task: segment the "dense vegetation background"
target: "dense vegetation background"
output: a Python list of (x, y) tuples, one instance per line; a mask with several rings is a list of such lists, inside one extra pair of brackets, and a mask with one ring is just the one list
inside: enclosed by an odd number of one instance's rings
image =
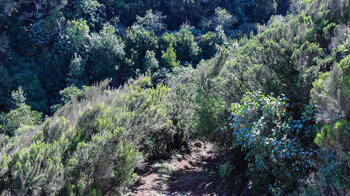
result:
[(350, 193), (350, 0), (230, 0), (114, 0), (36, 0), (30, 1), (0, 0), (0, 189), (3, 195), (77, 195), (126, 194), (130, 186), (137, 181), (136, 170), (151, 158), (163, 152), (171, 152), (186, 144), (187, 140), (197, 138), (213, 142), (225, 153), (224, 162), (218, 169), (226, 189), (232, 194), (255, 195), (263, 194), (272, 195), (345, 195)]

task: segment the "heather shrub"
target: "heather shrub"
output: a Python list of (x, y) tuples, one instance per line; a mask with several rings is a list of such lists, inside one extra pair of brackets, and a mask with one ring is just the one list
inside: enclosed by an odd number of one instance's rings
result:
[(302, 191), (306, 194), (316, 192), (320, 195), (346, 195), (349, 191), (350, 182), (349, 184), (350, 174), (349, 175), (350, 148), (348, 141), (350, 138), (349, 113), (349, 54), (341, 61), (333, 66), (332, 70), (321, 75), (313, 84), (314, 88), (311, 91), (312, 102), (318, 110), (317, 118), (316, 119), (322, 128), (316, 136), (314, 142), (322, 149), (319, 153), (317, 165), (317, 171), (310, 176), (309, 175), (308, 186), (303, 188)]
[(324, 73), (313, 84), (314, 87), (311, 92), (312, 99), (315, 105), (320, 111), (316, 119), (320, 122), (322, 121), (326, 123), (335, 123), (337, 120), (342, 119), (350, 120), (350, 92), (349, 88), (350, 82), (350, 56), (348, 55), (339, 63), (333, 66), (332, 71)]
[[(167, 96), (170, 90), (162, 84), (152, 89), (150, 77), (145, 77), (130, 82), (124, 87), (117, 89), (107, 89), (108, 80), (95, 87), (86, 88), (80, 98), (73, 96), (69, 102), (59, 108), (53, 117), (47, 118), (41, 126), (23, 126), (15, 131), (15, 137), (4, 139), (5, 147), (1, 148), (0, 187), (4, 192), (11, 195), (20, 193), (29, 194), (108, 194), (112, 193), (125, 194), (130, 186), (138, 179), (134, 168), (141, 167), (144, 159), (170, 148), (176, 130), (167, 114)], [(64, 95), (77, 94), (66, 88)]]

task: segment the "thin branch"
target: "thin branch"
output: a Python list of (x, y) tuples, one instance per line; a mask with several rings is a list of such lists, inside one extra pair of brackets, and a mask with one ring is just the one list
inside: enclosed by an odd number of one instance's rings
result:
[(37, 22), (29, 18), (25, 17), (19, 17), (10, 15), (10, 17), (12, 17), (16, 18), (20, 20), (26, 20), (34, 23)]

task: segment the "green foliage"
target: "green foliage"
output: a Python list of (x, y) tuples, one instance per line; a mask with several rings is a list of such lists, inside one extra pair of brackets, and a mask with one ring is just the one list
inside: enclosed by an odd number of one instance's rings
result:
[[(221, 2), (217, 0), (207, 1), (203, 1), (193, 0), (182, 2), (184, 1), (178, 0), (173, 0), (169, 1), (165, 0), (166, 1), (160, 1), (162, 6), (158, 9), (160, 10), (166, 15), (167, 15), (166, 23), (167, 23), (170, 29), (175, 29), (182, 25), (184, 23), (188, 21), (190, 23), (194, 25), (197, 25), (200, 21), (203, 16), (208, 16), (213, 14), (216, 7), (218, 7)], [(187, 10), (191, 10), (190, 12)]]
[(197, 127), (199, 134), (203, 135), (207, 138), (215, 139), (213, 138), (216, 136), (212, 134), (212, 131), (217, 129), (217, 128), (221, 126), (221, 120), (224, 116), (225, 107), (223, 101), (220, 100), (220, 97), (214, 95), (208, 92), (208, 89), (200, 89), (196, 98), (196, 102), (197, 102), (199, 108), (198, 111), (198, 127)]
[[(148, 10), (160, 4), (160, 1), (156, 0), (123, 0), (119, 1), (114, 1), (113, 4), (113, 11), (114, 11), (116, 15), (120, 16), (121, 21), (125, 24), (130, 25), (135, 21), (133, 20), (139, 16), (140, 16), (147, 12), (147, 10)], [(158, 9), (153, 9), (156, 10), (160, 10)]]
[(133, 25), (132, 27), (127, 30), (127, 33), (125, 43), (126, 53), (128, 58), (132, 60), (131, 65), (129, 68), (124, 71), (127, 75), (128, 76), (134, 76), (139, 70), (141, 73), (145, 73), (148, 70), (143, 67), (142, 68), (144, 58), (148, 50), (151, 51), (157, 51), (158, 47), (158, 38), (153, 30), (148, 31), (142, 27), (138, 25)]
[(175, 36), (176, 40), (174, 46), (175, 49), (180, 61), (187, 61), (191, 63), (197, 63), (198, 61), (198, 56), (200, 53), (200, 49), (194, 39), (194, 36), (190, 30), (185, 28), (182, 28), (179, 32), (175, 33)]
[(205, 59), (207, 59), (215, 55), (216, 53), (216, 44), (215, 40), (216, 36), (216, 33), (212, 32), (209, 32), (207, 33), (201, 37), (201, 40), (199, 41), (199, 45), (202, 50), (202, 54)]
[(0, 129), (1, 127), (1, 133), (3, 133), (11, 136), (15, 135), (15, 130), (21, 127), (22, 126), (32, 126), (40, 124), (42, 121), (42, 114), (36, 111), (31, 110), (31, 109), (32, 108), (24, 103), (19, 104), (16, 109), (12, 110), (8, 113), (6, 115), (2, 115), (0, 121), (1, 119)]
[(121, 139), (123, 135), (124, 130), (120, 129), (116, 129), (107, 133), (98, 133), (90, 140), (79, 142), (74, 154), (70, 159), (68, 168), (66, 170), (66, 175), (71, 177), (70, 182), (72, 186), (72, 193), (86, 194), (94, 190), (101, 192), (105, 194), (111, 191), (116, 192), (122, 191), (122, 188), (134, 183), (138, 176), (134, 172), (135, 166), (139, 164), (139, 162), (142, 158), (141, 153), (136, 150), (133, 144), (128, 142), (124, 143)]
[(349, 120), (350, 116), (350, 98), (349, 100), (350, 94), (350, 65), (350, 55), (349, 55), (340, 62), (340, 63), (334, 66), (330, 72), (323, 73), (318, 80), (316, 80), (313, 84), (314, 87), (311, 92), (313, 103), (314, 101), (315, 105), (321, 112), (318, 116), (318, 120), (327, 123), (333, 123), (340, 119), (344, 118)]
[[(1, 155), (0, 159), (1, 165), (1, 175), (0, 186), (3, 193), (10, 194), (28, 195), (35, 194), (57, 194), (62, 184), (59, 183), (64, 179), (61, 153), (64, 147), (64, 144), (57, 142), (50, 144), (46, 144), (42, 142), (36, 142), (26, 148), (22, 148), (13, 153), (11, 156), (7, 155)], [(27, 127), (27, 134), (31, 130)], [(42, 187), (39, 190), (38, 187)]]
[(106, 9), (104, 5), (99, 3), (97, 0), (76, 0), (73, 2), (75, 11), (74, 13), (77, 17), (78, 18), (82, 18), (88, 22), (90, 24), (88, 25), (96, 29), (100, 29), (106, 21), (106, 16), (105, 9)]
[(228, 177), (227, 175), (231, 173), (235, 168), (235, 166), (230, 164), (231, 163), (227, 162), (226, 163), (222, 165), (219, 167), (219, 171), (220, 177), (224, 179)]
[(178, 56), (180, 61), (187, 61), (191, 63), (197, 63), (199, 59), (200, 49), (198, 46), (197, 42), (194, 40), (194, 36), (191, 31), (187, 28), (183, 28), (179, 31), (174, 33), (167, 33), (163, 34), (159, 41), (160, 47), (163, 50), (165, 50), (172, 45), (176, 51), (177, 55)]
[(221, 28), (217, 28), (215, 32), (209, 31), (211, 32), (208, 32), (202, 36), (199, 42), (199, 47), (200, 47), (202, 51), (202, 55), (204, 59), (208, 59), (212, 57), (216, 54), (217, 50), (217, 46), (227, 45), (227, 38), (225, 34)]
[(60, 54), (66, 55), (67, 54), (71, 54), (75, 51), (79, 51), (84, 45), (84, 41), (88, 34), (90, 30), (89, 26), (87, 25), (87, 21), (83, 19), (77, 19), (79, 20), (75, 20), (71, 21), (70, 25), (66, 27), (65, 31), (61, 32), (59, 36), (58, 37), (57, 42), (55, 42), (53, 46), (55, 51)]
[[(283, 195), (298, 191), (305, 193), (331, 195), (344, 195), (349, 192), (349, 113), (350, 81), (349, 0), (330, 1), (326, 0), (302, 1), (258, 0), (212, 1), (192, 0), (124, 0), (24, 1), (0, 0), (0, 109), (1, 113), (0, 158), (0, 190), (7, 195), (124, 195), (138, 178), (134, 171), (155, 154), (185, 146), (187, 139), (199, 137), (213, 142), (222, 149), (224, 165), (219, 167), (219, 173), (224, 179), (230, 194), (260, 195), (265, 194)], [(109, 82), (113, 88), (107, 87), (107, 81), (98, 86), (85, 87), (110, 77)], [(39, 126), (43, 116), (34, 109), (50, 116)], [(275, 97), (270, 93), (286, 96), (290, 99)], [(53, 105), (54, 114), (48, 112), (48, 108)], [(149, 76), (136, 79), (140, 73)], [(172, 171), (168, 168), (161, 168), (167, 173)]]
[(348, 163), (350, 159), (349, 153), (350, 151), (350, 147), (348, 141), (350, 137), (349, 118), (349, 74), (350, 76), (349, 67), (349, 54), (339, 63), (334, 65), (331, 71), (321, 75), (320, 78), (313, 83), (314, 87), (311, 92), (313, 102), (319, 110), (319, 112), (317, 120), (324, 125), (321, 130), (317, 135), (314, 141), (318, 146), (325, 150), (324, 158), (319, 161), (316, 179), (314, 183), (305, 188), (305, 192), (310, 191), (319, 190), (320, 194), (343, 194), (349, 191), (349, 181), (350, 177), (347, 172), (350, 169)]
[[(9, 91), (17, 90), (19, 86), (22, 86), (24, 91), (26, 92), (27, 104), (31, 106), (34, 110), (46, 111), (47, 109), (46, 103), (47, 103), (46, 95), (41, 83), (40, 82), (35, 71), (37, 67), (36, 63), (26, 61), (25, 58), (21, 57), (16, 53), (9, 53), (4, 64), (5, 64), (8, 75), (11, 78), (12, 84), (7, 86)], [(10, 100), (7, 100), (7, 103), (11, 103)]]
[(145, 16), (143, 17), (137, 16), (136, 21), (137, 19), (137, 24), (141, 26), (145, 29), (149, 31), (153, 31), (157, 33), (163, 32), (165, 28), (166, 30), (166, 24), (163, 23), (163, 21), (166, 17), (162, 15), (162, 13), (158, 11), (157, 10), (154, 14), (152, 10), (147, 10)]
[(27, 103), (36, 110), (46, 112), (47, 110), (47, 101), (46, 96), (47, 96), (37, 76), (35, 74), (35, 76), (31, 78), (27, 78), (29, 79), (25, 91), (27, 92), (26, 94), (28, 98), (28, 102)]
[(202, 19), (201, 23), (201, 27), (206, 30), (213, 30), (217, 28), (218, 27), (220, 27), (226, 30), (227, 29), (228, 29), (234, 24), (238, 22), (238, 21), (237, 17), (233, 16), (225, 9), (219, 7), (215, 9), (215, 14), (211, 19), (205, 18)]
[(66, 29), (66, 33), (69, 38), (72, 39), (74, 46), (79, 47), (83, 42), (86, 35), (88, 35), (89, 31), (89, 26), (87, 25), (87, 21), (83, 19), (77, 19), (79, 20), (74, 20), (71, 22), (71, 26), (67, 27)]
[[(147, 50), (155, 52), (155, 57), (160, 63), (162, 54), (161, 50), (166, 51), (171, 42), (177, 53), (177, 59), (185, 65), (192, 64), (195, 68), (201, 59), (201, 49), (197, 43), (200, 39), (201, 32), (198, 26), (204, 15), (215, 23), (212, 29), (219, 26), (223, 29), (217, 37), (223, 38), (222, 33), (226, 32), (232, 35), (237, 35), (233, 32), (226, 31), (246, 22), (251, 9), (270, 10), (269, 6), (265, 6), (259, 1), (221, 1), (217, 0), (209, 1), (154, 0), (131, 0), (111, 1), (81, 0), (67, 1), (63, 0), (45, 1), (18, 2), (11, 0), (2, 0), (0, 7), (0, 39), (0, 63), (7, 71), (10, 78), (19, 76), (21, 83), (14, 79), (9, 92), (21, 85), (27, 91), (28, 104), (37, 110), (48, 113), (48, 108), (55, 104), (59, 101), (59, 91), (72, 84), (79, 86), (93, 83), (112, 76), (114, 86), (118, 86), (126, 82), (130, 78), (147, 72), (148, 68), (143, 66)], [(92, 54), (96, 35), (103, 36), (104, 27), (108, 24), (112, 24), (117, 30), (111, 34), (118, 35), (125, 44), (123, 59), (106, 58), (106, 63), (103, 59), (110, 56), (109, 52), (110, 48), (98, 49), (96, 56)], [(223, 43), (216, 40), (203, 45), (209, 52), (204, 51), (204, 58), (209, 58), (215, 54), (214, 45)], [(165, 40), (164, 44), (158, 42), (164, 32), (174, 36), (175, 40)], [(10, 97), (5, 95), (5, 100), (1, 102), (1, 111), (7, 110)], [(165, 75), (172, 72), (161, 67), (152, 71)], [(41, 91), (37, 97), (30, 92), (35, 90)], [(252, 24), (258, 19), (260, 15), (250, 19)], [(111, 64), (119, 68), (117, 74)], [(100, 67), (104, 63), (108, 64), (106, 69)], [(190, 24), (194, 27), (184, 27), (184, 24)], [(23, 68), (21, 64), (26, 64)], [(260, 14), (265, 15), (262, 11)]]
[(248, 167), (247, 171), (253, 191), (257, 191), (261, 188), (267, 190), (272, 194), (277, 195), (283, 194), (287, 192), (298, 183), (301, 183), (303, 178), (307, 175), (307, 170), (315, 163), (309, 158), (313, 153), (312, 145), (308, 144), (304, 146), (301, 139), (302, 135), (309, 137), (310, 130), (300, 121), (293, 122), (286, 111), (286, 98), (266, 96), (258, 92), (247, 93), (239, 103), (233, 103), (230, 109), (232, 113), (232, 123), (230, 131), (233, 137), (233, 147), (242, 150), (248, 163)]
[(74, 85), (81, 86), (88, 83), (86, 73), (86, 62), (82, 59), (80, 55), (77, 55), (75, 52), (73, 59), (72, 57), (71, 63), (69, 67), (68, 79), (67, 80), (70, 84)]
[(348, 141), (350, 137), (350, 133), (349, 124), (347, 121), (343, 120), (336, 122), (333, 128), (329, 125), (324, 126), (321, 131), (322, 132), (318, 133), (315, 139), (315, 143), (320, 147), (328, 149), (332, 149), (342, 151), (342, 150), (349, 151), (350, 149), (350, 148), (347, 142)]
[(54, 105), (51, 107), (51, 111), (52, 110), (55, 112), (61, 107), (65, 105), (65, 104), (69, 102), (73, 99), (77, 99), (79, 100), (83, 98), (84, 96), (84, 92), (91, 87), (86, 86), (81, 87), (83, 88), (78, 88), (78, 87), (73, 85), (68, 87), (67, 87), (59, 92), (60, 96), (61, 96), (61, 100), (60, 104)]
[(155, 52), (151, 51), (146, 51), (146, 54), (143, 61), (144, 67), (147, 71), (146, 71), (148, 75), (150, 75), (156, 71), (159, 67), (159, 63), (155, 56)]
[[(172, 122), (168, 117), (167, 110), (168, 94), (170, 89), (163, 85), (159, 85), (155, 88), (149, 88), (152, 82), (148, 76), (131, 82), (127, 86), (117, 89), (106, 90), (107, 81), (98, 86), (87, 88), (84, 93), (74, 87), (68, 88), (61, 92), (63, 96), (63, 101), (70, 100), (56, 112), (52, 118), (46, 119), (44, 123), (38, 127), (23, 126), (26, 120), (32, 122), (25, 125), (34, 125), (35, 120), (28, 117), (28, 106), (22, 105), (8, 114), (22, 123), (22, 127), (16, 131), (16, 136), (8, 141), (6, 147), (1, 149), (0, 184), (2, 190), (10, 194), (15, 194), (19, 191), (28, 194), (86, 194), (93, 192), (104, 194), (114, 193), (124, 194), (128, 187), (137, 180), (137, 176), (134, 172), (135, 168), (141, 166), (144, 157), (146, 158), (158, 152), (164, 151), (172, 141), (174, 133)], [(24, 153), (33, 151), (29, 157)], [(15, 144), (18, 148), (11, 148)], [(80, 94), (82, 98), (76, 99)], [(15, 171), (14, 175), (9, 175)]]
[(348, 143), (350, 136), (350, 127), (349, 121), (344, 120), (340, 120), (333, 125), (325, 125), (317, 135), (315, 139), (315, 143), (325, 151), (321, 151), (321, 158), (318, 160), (317, 165), (318, 171), (313, 175), (312, 175), (308, 181), (308, 185), (302, 189), (303, 193), (307, 194), (312, 192), (317, 193), (321, 195), (343, 195), (349, 192), (349, 182), (350, 176), (348, 173), (349, 167), (348, 163), (350, 159), (349, 153), (350, 147)]
[(17, 91), (13, 91), (11, 94), (11, 99), (12, 97), (13, 104), (15, 107), (19, 107), (20, 105), (25, 103), (26, 101), (25, 93), (24, 92), (21, 86), (20, 85)]
[(119, 36), (115, 35), (116, 30), (113, 26), (107, 25), (98, 33), (100, 34), (94, 33), (91, 35), (90, 44), (87, 49), (89, 55), (86, 61), (86, 70), (88, 74), (90, 83), (92, 83), (95, 81), (100, 81), (106, 78), (113, 77), (116, 73), (124, 64), (124, 57), (125, 53), (124, 48), (125, 47), (124, 43)]
[[(37, 70), (38, 74), (38, 80), (34, 80), (38, 83), (40, 81), (40, 85), (36, 87), (42, 87), (41, 92), (46, 94), (37, 94), (37, 92), (34, 92), (37, 96), (42, 98), (40, 99), (47, 98), (47, 102), (46, 103), (49, 108), (52, 104), (56, 104), (59, 99), (59, 91), (66, 87), (66, 83), (65, 78), (68, 71), (68, 66), (65, 65), (66, 61), (69, 60), (69, 56), (63, 56), (52, 51), (44, 54), (40, 56), (38, 61), (43, 62), (36, 65)], [(32, 92), (25, 89), (27, 83), (22, 85), (28, 96), (28, 94)], [(47, 110), (44, 111), (47, 112)]]
[(177, 67), (181, 63), (176, 59), (177, 57), (177, 55), (171, 43), (170, 45), (166, 51), (162, 51), (162, 55), (161, 59), (162, 67), (164, 67), (168, 69), (172, 69)]
[(153, 168), (157, 171), (158, 175), (169, 176), (172, 174), (174, 169), (173, 166), (167, 163), (156, 163), (152, 165), (152, 169)]

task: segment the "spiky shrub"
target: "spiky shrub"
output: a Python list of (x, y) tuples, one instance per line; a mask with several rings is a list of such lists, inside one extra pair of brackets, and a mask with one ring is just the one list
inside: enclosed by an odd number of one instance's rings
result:
[(319, 146), (323, 148), (326, 148), (341, 151), (348, 151), (350, 150), (350, 146), (348, 142), (350, 138), (350, 127), (348, 122), (344, 120), (339, 120), (341, 121), (336, 122), (333, 127), (331, 125), (327, 125), (323, 127), (320, 133), (318, 133), (315, 139), (315, 143)]
[(180, 64), (181, 63), (177, 60), (177, 56), (176, 52), (171, 44), (167, 49), (166, 51), (162, 51), (162, 55), (161, 60), (162, 66), (170, 70), (175, 68), (179, 66)]
[(312, 99), (315, 105), (320, 111), (318, 117), (318, 121), (322, 121), (326, 123), (334, 123), (340, 119), (345, 119), (350, 120), (350, 63), (350, 55), (346, 56), (339, 64), (335, 65), (331, 71), (325, 73), (317, 80), (313, 84), (314, 87), (311, 92)]
[(310, 179), (309, 186), (303, 191), (308, 192), (313, 192), (317, 191), (319, 195), (343, 195), (349, 192), (350, 180), (349, 168), (350, 156), (350, 147), (348, 143), (350, 136), (350, 59), (350, 54), (339, 63), (334, 65), (333, 69), (329, 72), (324, 73), (320, 78), (313, 83), (314, 87), (311, 92), (312, 100), (315, 106), (318, 108), (319, 112), (317, 119), (321, 126), (323, 125), (322, 129), (317, 135), (314, 142), (325, 151), (320, 155), (318, 163), (318, 172)]
[(0, 171), (0, 188), (5, 195), (27, 195), (50, 194), (57, 194), (63, 185), (64, 174), (63, 174), (64, 170), (62, 162), (62, 153), (67, 145), (59, 140), (52, 143), (47, 143), (42, 140), (42, 134), (36, 131), (36, 127), (26, 126), (17, 130), (17, 136), (8, 140), (6, 145), (1, 149), (0, 164), (1, 162)]
[[(71, 176), (72, 181), (65, 191), (85, 193), (87, 191), (96, 191), (104, 194), (112, 192), (116, 192), (123, 193), (130, 184), (134, 183), (137, 177), (133, 172), (136, 167), (140, 166), (143, 160), (142, 155), (146, 157), (157, 151), (163, 149), (167, 142), (171, 142), (171, 134), (167, 134), (166, 129), (169, 123), (165, 117), (163, 102), (168, 89), (162, 85), (155, 89), (147, 89), (150, 84), (150, 78), (144, 78), (131, 82), (123, 88), (98, 95), (96, 92), (88, 90), (85, 95), (88, 101), (82, 103), (85, 112), (80, 112), (79, 117), (75, 120), (77, 132), (73, 132), (71, 137), (72, 143), (69, 151), (75, 152), (69, 160), (70, 167), (66, 169), (66, 174)], [(75, 109), (65, 106), (70, 111), (66, 114), (71, 114)], [(63, 110), (57, 113), (66, 112)], [(72, 120), (76, 117), (71, 116)]]
[(24, 194), (76, 194), (80, 195), (93, 194), (124, 194), (129, 186), (137, 180), (137, 176), (134, 172), (135, 168), (140, 166), (145, 158), (157, 152), (164, 151), (172, 140), (174, 130), (166, 112), (167, 95), (170, 89), (163, 85), (159, 85), (155, 88), (150, 88), (152, 80), (148, 77), (129, 82), (126, 86), (114, 90), (106, 88), (108, 81), (97, 86), (86, 89), (83, 95), (78, 99), (74, 97), (57, 111), (52, 118), (48, 118), (41, 126), (26, 126), (16, 130), (13, 138), (2, 138), (0, 153), (0, 188), (5, 193), (11, 195)]

